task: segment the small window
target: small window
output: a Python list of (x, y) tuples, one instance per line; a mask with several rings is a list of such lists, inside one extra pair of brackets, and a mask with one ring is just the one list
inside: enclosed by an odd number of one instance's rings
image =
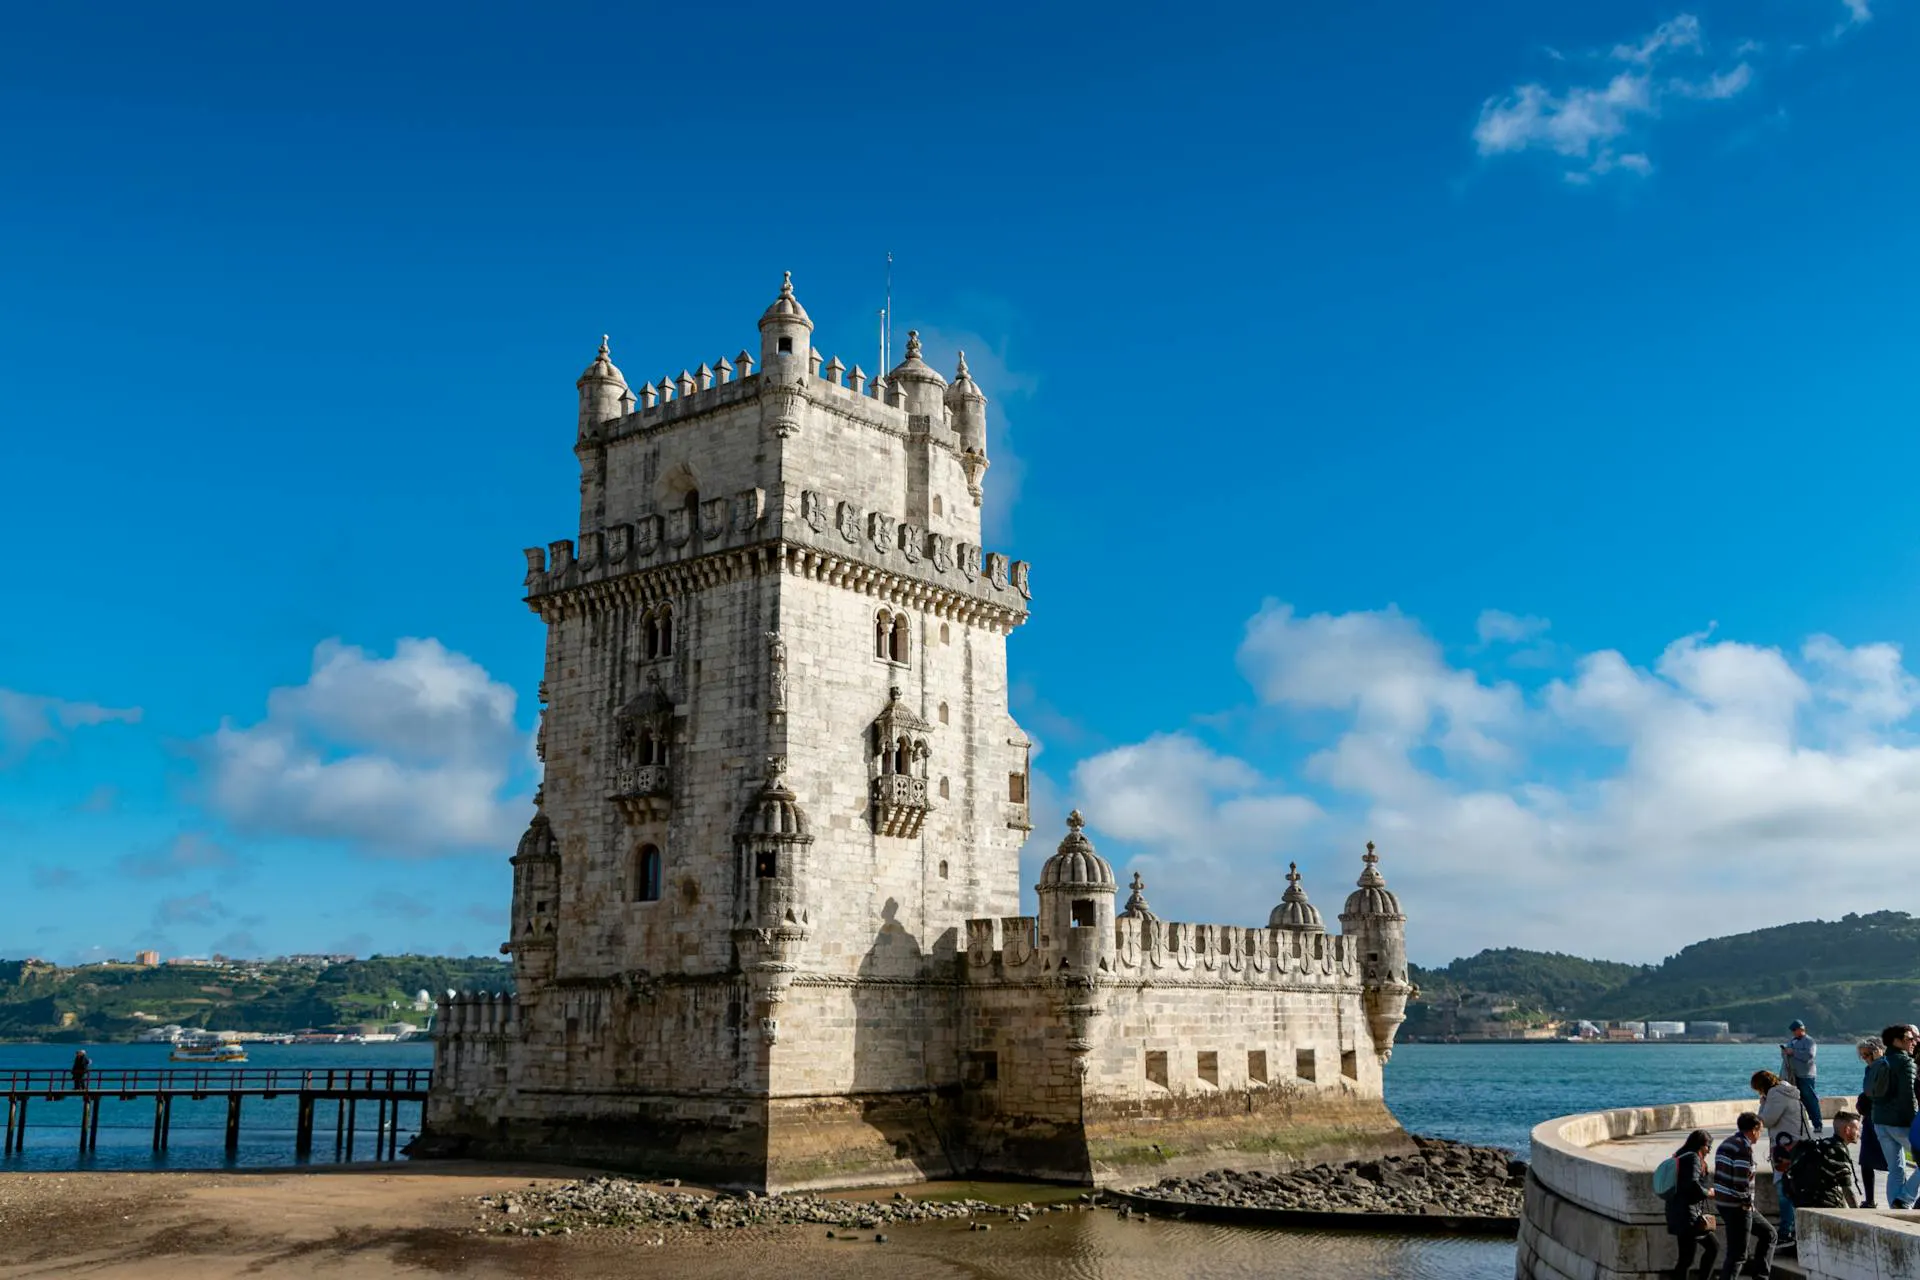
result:
[(1311, 1048), (1296, 1050), (1296, 1075), (1299, 1079), (1310, 1082), (1316, 1081), (1315, 1051)]
[(662, 873), (662, 859), (660, 850), (653, 844), (641, 845), (636, 857), (634, 900), (645, 902), (659, 901), (661, 895)]
[(1268, 1084), (1267, 1063), (1267, 1056), (1265, 1050), (1250, 1050), (1248, 1054), (1248, 1077), (1251, 1083)]
[(950, 630), (948, 624), (942, 623), (940, 629), (940, 640), (943, 645), (950, 643)]
[(534, 909), (536, 913), (543, 913), (547, 910), (548, 904), (546, 900), (537, 900), (534, 905)]
[(909, 662), (909, 631), (908, 620), (905, 615), (896, 615), (892, 632), (889, 657), (894, 663), (905, 664)]
[(942, 777), (939, 782), (939, 794), (942, 799), (946, 799), (950, 798), (950, 787), (948, 778)]
[(883, 660), (888, 658), (890, 651), (893, 621), (892, 614), (885, 609), (876, 614), (874, 636), (874, 657)]
[(770, 879), (777, 878), (778, 872), (778, 856), (776, 851), (770, 850), (764, 850), (756, 853), (755, 864), (755, 874), (758, 879)]
[(944, 725), (949, 724), (950, 718), (949, 705), (944, 701), (939, 704), (937, 713), (939, 722)]
[(977, 1086), (998, 1082), (997, 1051), (975, 1051), (968, 1054), (967, 1071), (967, 1084)]
[(671, 656), (673, 640), (672, 608), (664, 606), (646, 616), (644, 624), (643, 651), (647, 659), (652, 660)]
[(937, 516), (944, 514), (943, 499), (939, 494), (932, 497), (932, 514)]
[(1095, 905), (1092, 899), (1074, 899), (1071, 904), (1071, 927), (1078, 928), (1092, 927), (1096, 924)]
[(778, 351), (783, 354), (791, 354), (793, 351), (793, 339), (789, 336), (783, 336), (778, 339)]
[(1008, 791), (1010, 803), (1027, 804), (1027, 774), (1023, 771), (1010, 773)]
[(949, 878), (949, 865), (947, 860), (941, 859), (938, 864), (938, 877), (944, 880)]
[(1216, 1087), (1219, 1083), (1218, 1055), (1216, 1051), (1200, 1051), (1197, 1056), (1197, 1074), (1201, 1080)]
[(1357, 1054), (1354, 1050), (1343, 1050), (1341, 1057), (1341, 1075), (1348, 1079), (1357, 1081), (1358, 1077)]
[(1148, 1081), (1163, 1088), (1169, 1087), (1168, 1064), (1168, 1054), (1164, 1051), (1146, 1051), (1145, 1056), (1145, 1074)]

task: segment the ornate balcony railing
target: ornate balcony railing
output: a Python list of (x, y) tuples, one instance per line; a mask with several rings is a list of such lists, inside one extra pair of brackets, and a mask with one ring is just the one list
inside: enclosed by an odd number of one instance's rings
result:
[(617, 771), (612, 799), (629, 821), (638, 822), (649, 818), (665, 816), (669, 806), (671, 775), (668, 766), (655, 764), (638, 766)]
[(890, 774), (872, 778), (871, 789), (873, 817), (876, 831), (881, 835), (911, 838), (919, 835), (926, 814), (931, 807), (928, 798), (928, 784), (926, 779), (904, 774)]

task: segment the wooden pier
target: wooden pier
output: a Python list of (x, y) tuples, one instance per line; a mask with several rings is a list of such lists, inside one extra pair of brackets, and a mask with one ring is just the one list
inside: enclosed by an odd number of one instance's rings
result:
[(358, 1103), (371, 1102), (377, 1107), (374, 1160), (397, 1160), (400, 1104), (407, 1102), (425, 1105), (431, 1083), (431, 1069), (378, 1068), (304, 1069), (195, 1067), (184, 1069), (100, 1069), (89, 1072), (83, 1085), (76, 1084), (69, 1070), (0, 1070), (0, 1092), (6, 1096), (5, 1156), (25, 1150), (30, 1101), (78, 1099), (82, 1106), (78, 1137), (80, 1153), (96, 1151), (102, 1109), (109, 1098), (123, 1102), (153, 1100), (152, 1151), (157, 1154), (168, 1150), (173, 1104), (176, 1099), (226, 1098), (225, 1150), (231, 1156), (238, 1152), (244, 1099), (296, 1096), (295, 1157), (310, 1158), (319, 1103), (334, 1101), (334, 1159), (353, 1160)]

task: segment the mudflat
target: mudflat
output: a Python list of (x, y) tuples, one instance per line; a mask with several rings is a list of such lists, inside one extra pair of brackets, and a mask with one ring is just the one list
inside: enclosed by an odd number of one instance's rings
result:
[[(977, 1270), (941, 1264), (926, 1252), (942, 1245), (918, 1227), (891, 1229), (884, 1246), (868, 1231), (862, 1239), (830, 1239), (816, 1226), (588, 1230), (539, 1238), (505, 1235), (478, 1198), (559, 1184), (586, 1171), (445, 1162), (426, 1172), (360, 1169), (241, 1172), (55, 1172), (0, 1175), (0, 1278), (69, 1276), (185, 1280), (238, 1275), (339, 1280), (418, 1274), (484, 1277), (727, 1277), (807, 1273), (853, 1277), (900, 1275), (901, 1252), (912, 1253), (914, 1276), (967, 1276)], [(941, 1224), (965, 1235), (966, 1224)]]

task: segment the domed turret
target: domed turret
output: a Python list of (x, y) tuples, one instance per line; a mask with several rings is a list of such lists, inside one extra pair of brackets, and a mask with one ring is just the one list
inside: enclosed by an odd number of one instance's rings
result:
[(579, 399), (579, 430), (582, 435), (607, 420), (624, 416), (632, 411), (634, 398), (621, 372), (610, 360), (607, 335), (603, 336), (597, 355), (576, 382)]
[(966, 454), (977, 454), (984, 460), (986, 449), (986, 398), (970, 375), (963, 350), (958, 355), (955, 381), (946, 390), (944, 400), (962, 452)]
[(1309, 901), (1301, 883), (1302, 879), (1295, 863), (1290, 863), (1288, 877), (1289, 885), (1281, 901), (1270, 914), (1268, 927), (1296, 929), (1305, 932), (1325, 932), (1320, 912)]
[(1367, 843), (1364, 866), (1355, 891), (1349, 895), (1339, 921), (1351, 947), (1358, 955), (1369, 1027), (1379, 1061), (1384, 1063), (1390, 1056), (1395, 1035), (1404, 1018), (1406, 1003), (1416, 992), (1408, 980), (1405, 938), (1405, 915), (1378, 868), (1379, 857), (1372, 842)]
[(1067, 819), (1068, 834), (1042, 868), (1037, 889), (1039, 897), (1039, 946), (1044, 955), (1043, 972), (1064, 971), (1088, 975), (1111, 968), (1115, 945), (1114, 900), (1117, 889), (1112, 869), (1083, 833), (1084, 819), (1076, 809)]
[(925, 415), (937, 420), (943, 415), (946, 380), (924, 361), (917, 331), (910, 329), (904, 358), (888, 375), (888, 385), (903, 398), (906, 411), (911, 414)]
[(1405, 920), (1397, 898), (1386, 886), (1385, 879), (1378, 869), (1379, 859), (1372, 842), (1367, 842), (1367, 851), (1363, 858), (1364, 869), (1357, 883), (1358, 887), (1348, 898), (1342, 913), (1342, 919), (1363, 916), (1390, 917)]
[(1037, 888), (1040, 892), (1074, 890), (1103, 890), (1109, 894), (1118, 892), (1111, 865), (1096, 852), (1091, 842), (1083, 833), (1084, 819), (1076, 809), (1067, 818), (1069, 831), (1058, 847), (1056, 853), (1043, 864)]
[(510, 862), (514, 874), (509, 926), (510, 938), (499, 949), (512, 957), (516, 981), (521, 992), (550, 980), (554, 972), (561, 862), (557, 839), (545, 814), (537, 809)]
[[(785, 272), (779, 295), (760, 317), (759, 326), (762, 339), (761, 370), (763, 374), (774, 372), (782, 359), (804, 362), (810, 350), (810, 336), (814, 326), (810, 317), (794, 295), (790, 272)], [(804, 363), (800, 363), (796, 367), (805, 368)]]

